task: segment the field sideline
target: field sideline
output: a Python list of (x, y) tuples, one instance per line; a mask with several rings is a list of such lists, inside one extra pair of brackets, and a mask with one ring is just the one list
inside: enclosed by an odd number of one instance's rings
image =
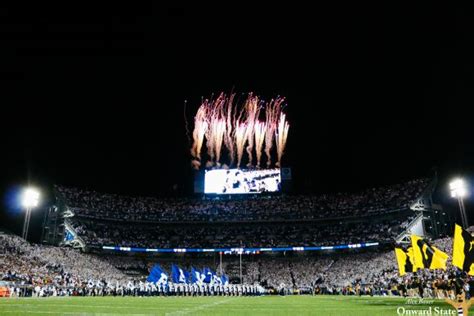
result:
[(167, 315), (171, 316), (186, 315), (333, 315), (397, 315), (397, 310), (401, 307), (413, 312), (404, 315), (415, 315), (413, 310), (420, 309), (426, 310), (431, 307), (433, 315), (444, 315), (435, 312), (437, 308), (447, 312), (445, 315), (456, 315), (455, 310), (441, 300), (430, 302), (426, 299), (422, 304), (408, 304), (407, 299), (400, 298), (325, 296), (266, 296), (264, 297), (123, 297), (67, 297), (45, 298), (0, 298), (0, 315), (95, 315)]

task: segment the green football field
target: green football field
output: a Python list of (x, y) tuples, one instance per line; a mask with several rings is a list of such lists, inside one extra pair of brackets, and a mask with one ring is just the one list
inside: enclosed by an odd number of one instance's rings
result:
[(133, 315), (230, 315), (419, 315), (421, 311), (416, 312), (415, 310), (427, 311), (431, 309), (431, 313), (421, 315), (456, 315), (455, 310), (441, 300), (428, 300), (411, 302), (401, 298), (325, 296), (267, 296), (265, 297), (123, 297), (80, 297), (66, 298), (62, 297), (50, 298), (0, 298), (0, 315)]

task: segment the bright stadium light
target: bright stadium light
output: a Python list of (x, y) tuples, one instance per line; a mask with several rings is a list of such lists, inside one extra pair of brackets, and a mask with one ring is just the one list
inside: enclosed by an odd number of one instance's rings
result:
[(466, 197), (468, 192), (467, 187), (465, 181), (461, 178), (457, 178), (453, 180), (449, 183), (449, 184), (451, 196), (453, 198), (457, 198), (460, 210), (462, 223), (463, 226), (466, 230), (468, 227), (468, 221), (463, 200), (464, 197)]
[(460, 197), (462, 198), (466, 196), (467, 195), (467, 191), (466, 186), (464, 180), (460, 178), (457, 178), (452, 181), (449, 183), (451, 193), (451, 197), (456, 198)]
[(39, 191), (33, 188), (27, 188), (23, 191), (22, 198), (22, 204), (26, 209), (25, 217), (24, 221), (23, 232), (22, 236), (25, 240), (27, 239), (31, 213), (32, 208), (37, 207), (39, 203), (40, 194)]
[(40, 194), (36, 189), (32, 188), (28, 188), (23, 191), (22, 205), (26, 208), (30, 208), (38, 206), (39, 202), (39, 198)]

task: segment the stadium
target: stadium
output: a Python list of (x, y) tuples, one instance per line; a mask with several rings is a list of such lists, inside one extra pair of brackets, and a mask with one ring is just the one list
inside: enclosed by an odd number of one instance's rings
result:
[[(106, 309), (115, 313), (209, 313), (246, 312), (261, 308), (263, 313), (290, 313), (284, 308), (275, 311), (273, 305), (287, 297), (304, 313), (313, 308), (338, 314), (354, 308), (373, 312), (396, 311), (397, 306), (403, 306), (403, 297), (442, 299), (448, 298), (456, 292), (454, 268), (434, 273), (427, 269), (409, 276), (400, 277), (393, 249), (396, 242), (406, 244), (412, 234), (434, 237), (434, 245), (443, 251), (451, 252), (452, 238), (444, 237), (453, 223), (449, 221), (441, 222), (447, 216), (436, 216), (443, 208), (432, 202), (437, 183), (437, 178), (422, 178), (395, 185), (373, 188), (357, 193), (327, 195), (255, 194), (227, 197), (215, 194), (181, 198), (132, 197), (61, 186), (54, 186), (55, 201), (44, 217), (41, 244), (32, 244), (13, 234), (2, 232), (1, 239), (3, 296), (10, 298), (2, 301), (2, 309), (9, 312), (29, 311), (31, 300), (25, 301), (11, 298), (34, 298), (37, 311), (86, 312), (102, 313)], [(133, 298), (147, 298), (146, 304), (134, 305)], [(56, 300), (64, 297), (71, 301)]]
[(458, 315), (469, 315), (474, 305), (474, 228), (472, 220), (473, 160), (472, 119), (464, 107), (471, 105), (474, 76), (470, 20), (462, 9), (405, 8), (392, 3), (388, 10), (324, 3), (319, 8), (264, 5), (218, 7), (208, 4), (160, 4), (143, 1), (138, 3), (37, 5), (16, 7), (5, 4), (0, 9), (6, 55), (0, 68), (2, 95), (0, 206), (0, 315)]

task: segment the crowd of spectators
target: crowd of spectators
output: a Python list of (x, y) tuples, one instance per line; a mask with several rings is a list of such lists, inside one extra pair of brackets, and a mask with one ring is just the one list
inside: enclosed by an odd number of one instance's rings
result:
[(40, 245), (32, 245), (21, 238), (17, 236), (0, 232), (0, 280), (14, 282), (18, 285), (24, 288), (30, 285), (45, 287), (49, 287), (53, 285), (56, 287), (68, 288), (79, 287), (89, 282), (97, 283), (98, 282), (110, 283), (115, 282), (125, 282), (129, 277), (123, 273), (108, 262), (86, 254), (83, 254), (73, 249), (68, 248)]
[(188, 222), (251, 221), (299, 220), (307, 220), (331, 217), (342, 217), (369, 216), (396, 210), (408, 208), (428, 185), (429, 179), (417, 179), (400, 184), (370, 189), (357, 193), (324, 194), (320, 195), (248, 196), (243, 199), (228, 199), (223, 197), (214, 199), (134, 197), (100, 193), (74, 188), (59, 186), (55, 187), (58, 200), (65, 204), (76, 216), (99, 219), (112, 219), (124, 221)]
[[(366, 295), (394, 295), (432, 297), (440, 298), (451, 297), (463, 290), (471, 296), (474, 289), (474, 280), (453, 268), (448, 261), (448, 270), (423, 270), (400, 277), (398, 273), (395, 257), (393, 250), (374, 250), (368, 251), (354, 250), (333, 253), (329, 252), (318, 254), (268, 254), (244, 256), (242, 262), (243, 283), (254, 287), (262, 287), (280, 293), (283, 288), (291, 292), (322, 294)], [(162, 258), (84, 253), (74, 249), (30, 244), (16, 236), (0, 233), (0, 280), (13, 283), (13, 295), (25, 295), (25, 290), (34, 296), (65, 295), (147, 295), (143, 289), (153, 289), (154, 286), (144, 282), (150, 266), (158, 261), (166, 271), (170, 271), (171, 263), (177, 263), (183, 268), (190, 270), (192, 266), (198, 267), (209, 266), (219, 271), (221, 267), (215, 257), (210, 256), (192, 257), (174, 257)], [(240, 267), (237, 255), (224, 256), (222, 269), (234, 283), (240, 282)], [(435, 245), (440, 249), (450, 254), (452, 250), (452, 237), (436, 240)], [(126, 272), (131, 270), (142, 271), (131, 275)]]
[(420, 195), (429, 183), (426, 179), (419, 179), (398, 185), (369, 189), (357, 194), (344, 194), (305, 196), (264, 196), (235, 199), (215, 200), (190, 198), (168, 199), (128, 197), (56, 186), (59, 201), (75, 214), (67, 220), (85, 244), (92, 247), (113, 246), (155, 248), (197, 248), (318, 246), (367, 242), (391, 242), (398, 234), (404, 230), (414, 214), (407, 209)]
[[(394, 250), (375, 250), (377, 251), (327, 253), (320, 255), (307, 255), (303, 254), (286, 256), (269, 256), (251, 260), (249, 263), (244, 263), (244, 278), (251, 280), (257, 280), (263, 285), (278, 289), (284, 287), (310, 293), (324, 294), (367, 295), (388, 295), (442, 298), (453, 298), (455, 294), (465, 291), (468, 297), (474, 297), (474, 279), (453, 267), (449, 258), (446, 270), (434, 270), (422, 269), (415, 273), (408, 273), (404, 276), (399, 276)], [(436, 247), (450, 255), (452, 254), (452, 238), (448, 237), (433, 241)]]
[(104, 221), (73, 219), (68, 220), (81, 239), (90, 247), (115, 246), (153, 248), (210, 248), (233, 247), (281, 247), (304, 246), (320, 246), (369, 242), (390, 242), (405, 229), (407, 224), (412, 219), (411, 215), (393, 219), (379, 220), (372, 222), (367, 221), (350, 223), (346, 222), (338, 222), (327, 225), (316, 225), (309, 223), (292, 223), (288, 222), (260, 224), (248, 224), (244, 225), (233, 223), (202, 225), (137, 224), (129, 223), (125, 225), (121, 223)]

